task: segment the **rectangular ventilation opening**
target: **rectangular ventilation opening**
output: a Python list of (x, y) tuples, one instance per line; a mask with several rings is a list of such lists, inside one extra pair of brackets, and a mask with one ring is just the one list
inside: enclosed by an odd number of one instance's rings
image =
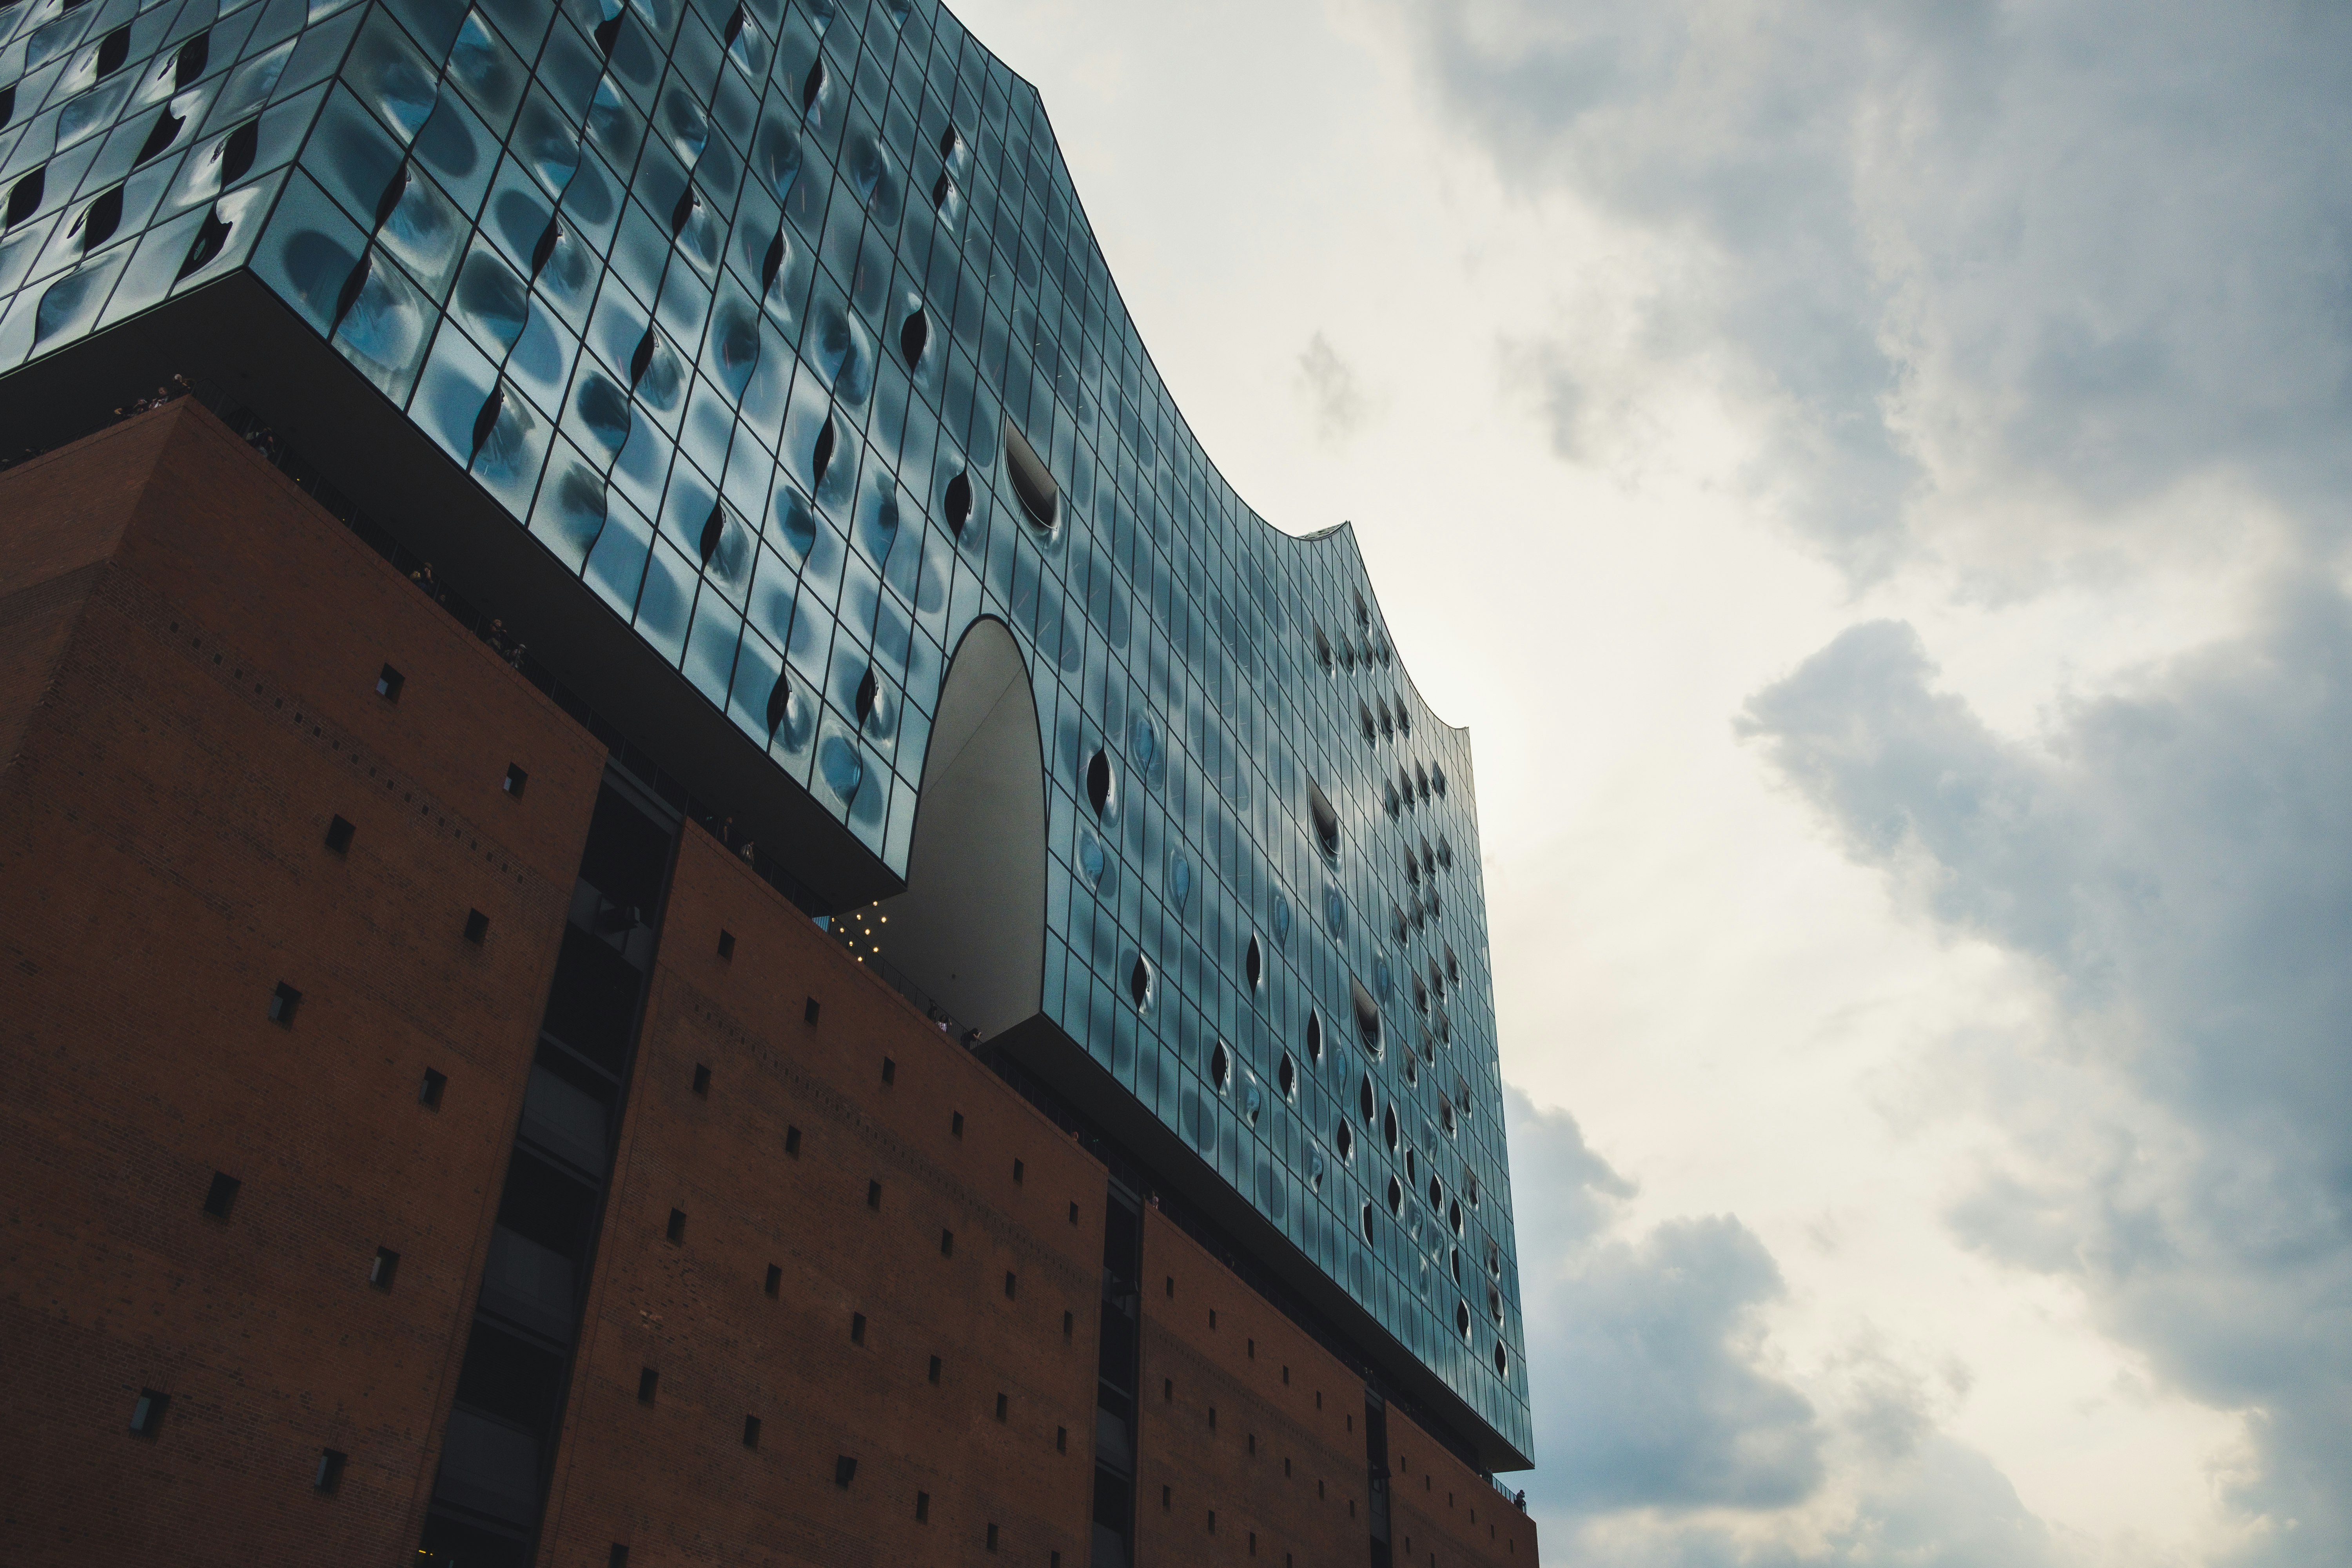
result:
[(882, 1185), (878, 1180), (870, 1180), (866, 1193), (866, 1203), (869, 1209), (877, 1210), (881, 1207)]
[(788, 1156), (798, 1157), (801, 1147), (801, 1131), (795, 1126), (788, 1126), (784, 1141), (784, 1151)]
[(779, 1298), (782, 1273), (780, 1266), (770, 1264), (767, 1268), (763, 1293), (772, 1298)]
[(641, 1368), (637, 1390), (637, 1399), (642, 1405), (651, 1405), (656, 1403), (658, 1381), (657, 1370), (648, 1366)]
[(747, 1415), (743, 1423), (742, 1444), (746, 1448), (754, 1449), (758, 1448), (761, 1423), (758, 1416)]
[(1013, 1180), (1017, 1184), (1021, 1184), (1024, 1182), (1025, 1168), (1023, 1160), (1015, 1158), (1013, 1164)]
[(863, 1345), (866, 1338), (866, 1320), (863, 1313), (853, 1312), (850, 1331), (850, 1340), (853, 1344)]
[(961, 1139), (963, 1135), (965, 1121), (963, 1113), (957, 1111), (952, 1114), (951, 1122), (951, 1137)]
[(819, 1022), (820, 1009), (819, 1000), (813, 996), (807, 997), (804, 1007), (804, 1022), (812, 1026), (815, 1025)]
[(683, 1210), (673, 1208), (669, 1213), (666, 1231), (667, 1240), (673, 1244), (682, 1243), (686, 1228), (687, 1217)]
[(709, 1091), (711, 1070), (706, 1064), (697, 1064), (693, 1071), (691, 1089), (694, 1094), (707, 1098)]
[(1017, 1297), (1017, 1276), (1014, 1271), (1007, 1270), (1004, 1276), (1004, 1295), (1009, 1300)]
[(735, 950), (736, 939), (731, 931), (722, 929), (719, 934), (717, 948), (718, 955), (723, 960), (731, 960)]
[(229, 1218), (241, 1186), (239, 1179), (215, 1170), (212, 1175), (202, 1211), (208, 1216), (226, 1221)]
[(940, 1357), (935, 1354), (929, 1357), (928, 1377), (929, 1383), (936, 1385), (941, 1382), (942, 1362)]
[(846, 1490), (854, 1480), (857, 1467), (857, 1460), (851, 1456), (842, 1455), (836, 1457), (835, 1470), (835, 1485)]
[(930, 1500), (928, 1492), (919, 1490), (916, 1497), (914, 1516), (917, 1522), (927, 1523)]
[(355, 826), (351, 822), (339, 815), (331, 816), (324, 840), (326, 848), (339, 855), (347, 853), (355, 834)]
[(940, 1251), (942, 1257), (951, 1257), (953, 1252), (954, 1237), (952, 1230), (943, 1228), (940, 1235)]
[(881, 1080), (885, 1087), (894, 1085), (896, 1066), (894, 1059), (885, 1056), (882, 1061)]
[(142, 1388), (134, 1404), (129, 1429), (135, 1436), (151, 1438), (157, 1435), (170, 1402), (169, 1394), (149, 1388)]

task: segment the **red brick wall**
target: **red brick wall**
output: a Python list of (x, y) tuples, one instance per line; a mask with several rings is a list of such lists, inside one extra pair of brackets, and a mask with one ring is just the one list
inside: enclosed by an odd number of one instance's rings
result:
[[(0, 964), (8, 1000), (0, 1036), (0, 1342), (8, 1346), (9, 1419), (0, 1425), (0, 1530), (9, 1563), (387, 1561), (415, 1541), (436, 1439), (603, 755), (601, 747), (207, 416), (182, 403), (0, 477), (0, 581), (58, 584), (79, 566), (88, 591), (47, 624), (55, 652), (0, 782)], [(141, 1387), (173, 1396), (152, 1442), (126, 1431)], [(244, 1184), (226, 1224), (200, 1212), (215, 1168)], [(311, 1491), (318, 1453), (330, 1446), (351, 1456), (337, 1496)], [(266, 1016), (280, 981), (303, 993), (290, 1030)], [(378, 1246), (402, 1254), (389, 1294), (367, 1283)], [(409, 677), (396, 708), (373, 689), (386, 659)], [(425, 1067), (450, 1077), (437, 1113), (417, 1104)], [(345, 857), (321, 844), (334, 814), (358, 827)], [(509, 760), (530, 771), (521, 801), (499, 788)], [(484, 945), (462, 940), (468, 910), (491, 917)]]
[[(1079, 1568), (1087, 1562), (1105, 1171), (697, 827), (679, 853), (541, 1558), (546, 1563), (603, 1563), (612, 1542), (629, 1544), (631, 1563), (803, 1562), (977, 1562), (994, 1522), (1003, 1560)], [(653, 1407), (636, 1400), (641, 1368), (660, 1373)], [(835, 1460), (845, 1453), (858, 1461), (851, 1487), (835, 1486)], [(665, 1239), (671, 1209), (688, 1215), (682, 1245)], [(762, 1420), (758, 1450), (742, 1446), (745, 1415)], [(769, 1265), (783, 1269), (777, 1298), (763, 1291)], [(708, 1095), (692, 1092), (697, 1065), (711, 1068)], [(717, 954), (721, 929), (736, 937), (731, 960)], [(865, 1315), (864, 1344), (851, 1343), (853, 1313)], [(929, 1494), (928, 1522), (915, 1521), (917, 1492)]]
[(1144, 1235), (1139, 1500), (1142, 1564), (1255, 1561), (1282, 1568), (1359, 1568), (1370, 1551), (1363, 1384), (1157, 1211), (1147, 1213)]
[(1441, 1447), (1393, 1405), (1388, 1410), (1392, 1542), (1396, 1568), (1454, 1568), (1461, 1563), (1533, 1564), (1538, 1561), (1535, 1523), (1486, 1480)]

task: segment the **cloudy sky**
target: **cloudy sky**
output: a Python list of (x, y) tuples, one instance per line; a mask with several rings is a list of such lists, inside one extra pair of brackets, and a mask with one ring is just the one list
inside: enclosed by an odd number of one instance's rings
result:
[(1541, 1462), (1526, 1482), (1553, 1564), (2322, 1565), (2352, 1561), (2352, 9), (2332, 5), (1762, 1), (966, 0), (958, 14), (1041, 89), (1129, 308), (1206, 448), (1259, 511), (1294, 532), (1354, 521), (1404, 659), (1437, 710), (1475, 732)]

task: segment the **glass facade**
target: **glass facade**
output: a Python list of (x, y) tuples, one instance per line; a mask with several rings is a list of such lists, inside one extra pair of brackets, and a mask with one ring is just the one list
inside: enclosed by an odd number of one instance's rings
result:
[(1433, 717), (1399, 666), (1349, 531), (1286, 537), (1249, 510), (1209, 464), (1162, 387), (1108, 275), (1035, 92), (928, 0), (20, 0), (0, 11), (0, 373), (241, 269), (261, 280), (881, 860), (904, 875), (929, 725), (949, 657), (977, 616), (1007, 622), (1026, 653), (1048, 757), (1046, 1013), (1522, 1455), (1531, 1445), (1469, 742)]

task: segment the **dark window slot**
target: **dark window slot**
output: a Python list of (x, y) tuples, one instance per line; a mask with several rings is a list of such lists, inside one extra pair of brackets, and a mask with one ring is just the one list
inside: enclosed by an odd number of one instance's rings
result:
[(314, 1474), (313, 1489), (322, 1494), (332, 1495), (339, 1489), (348, 1456), (341, 1451), (330, 1448), (321, 1451)]
[(388, 1248), (378, 1247), (369, 1273), (369, 1284), (379, 1290), (388, 1291), (392, 1289), (400, 1261), (400, 1253)]
[(281, 982), (275, 988), (268, 1010), (268, 1018), (281, 1026), (290, 1028), (301, 999), (301, 993), (291, 985)]
[(239, 1179), (215, 1170), (212, 1175), (202, 1210), (206, 1215), (225, 1221), (229, 1218), (241, 1186)]
[(353, 824), (338, 815), (331, 817), (324, 840), (326, 847), (339, 855), (347, 853), (354, 837), (355, 827)]
[(132, 1435), (152, 1439), (157, 1436), (171, 1401), (169, 1394), (149, 1388), (142, 1388), (134, 1403), (129, 1428)]
[(404, 675), (388, 663), (383, 666), (375, 688), (377, 694), (390, 702), (398, 703), (404, 683)]
[(418, 1102), (428, 1109), (437, 1110), (441, 1107), (447, 1081), (446, 1075), (436, 1069), (426, 1068), (424, 1072), (418, 1092)]

